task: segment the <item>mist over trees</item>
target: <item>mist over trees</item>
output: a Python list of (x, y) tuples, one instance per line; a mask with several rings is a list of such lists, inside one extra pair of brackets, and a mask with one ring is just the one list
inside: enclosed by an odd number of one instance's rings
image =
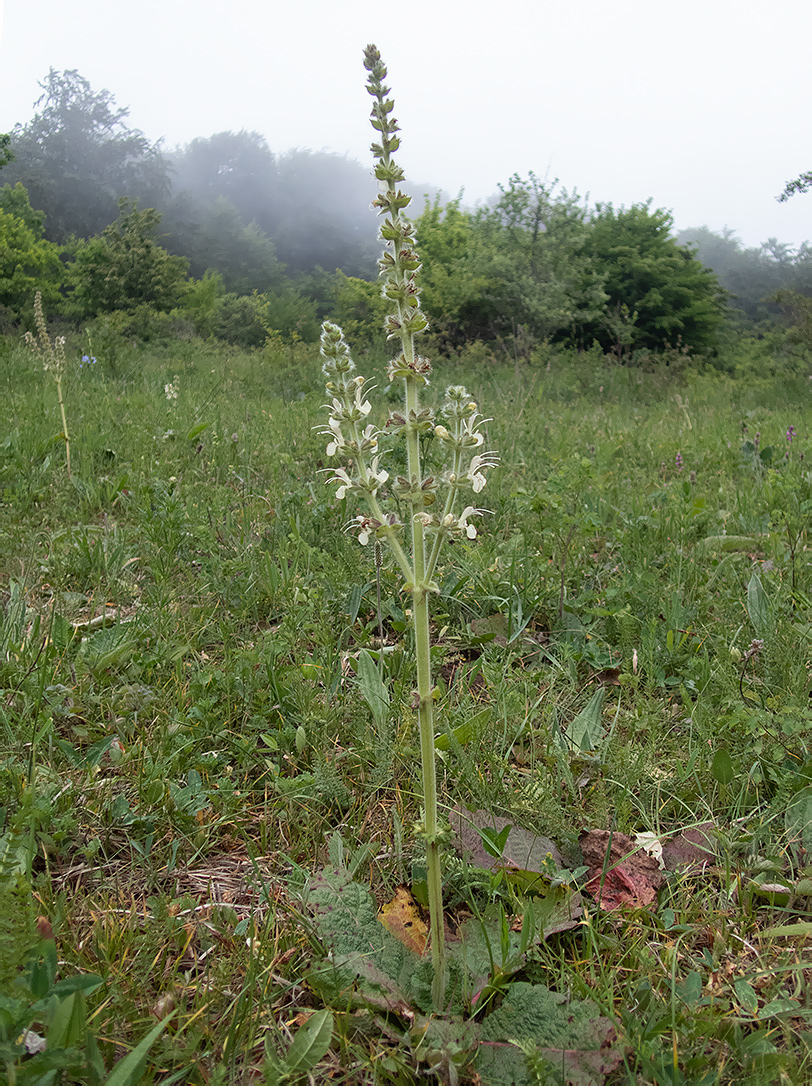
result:
[[(370, 204), (374, 188), (369, 170), (341, 155), (304, 149), (274, 151), (258, 131), (222, 131), (169, 150), (128, 125), (128, 113), (107, 90), (95, 91), (76, 70), (48, 71), (32, 118), (0, 140), (0, 322), (25, 321), (34, 289), (41, 289), (50, 310), (75, 321), (116, 313), (119, 326), (143, 329), (146, 311), (189, 326), (194, 334), (219, 337), (248, 346), (261, 345), (269, 333), (315, 339), (321, 315), (332, 312), (361, 343), (382, 344), (382, 308), (375, 270), (379, 247)], [(745, 248), (731, 230), (716, 234), (704, 227), (675, 233), (672, 215), (648, 201), (626, 208), (586, 201), (532, 174), (512, 176), (485, 207), (465, 208), (461, 199), (427, 199), (417, 218), (424, 308), (431, 321), (434, 349), (454, 352), (477, 340), (514, 352), (544, 342), (600, 351), (635, 365), (647, 353), (677, 349), (712, 358), (734, 313), (741, 329), (767, 321), (809, 322), (805, 303), (812, 295), (812, 250), (806, 245), (794, 250), (771, 239), (758, 248)], [(812, 185), (804, 174), (786, 187), (783, 199)]]
[(812, 296), (812, 248), (807, 242), (795, 249), (772, 238), (757, 247), (745, 247), (733, 230), (727, 228), (717, 234), (703, 226), (679, 232), (677, 241), (693, 249), (701, 262), (715, 273), (723, 289), (728, 293), (730, 306), (750, 322), (758, 322), (775, 316), (781, 311), (775, 295), (780, 291), (792, 291)]
[(3, 181), (10, 184), (20, 182), (27, 190), (33, 206), (45, 213), (45, 235), (48, 240), (63, 244), (72, 235), (86, 238), (100, 232), (116, 218), (119, 198), (126, 196), (155, 207), (170, 191), (168, 166), (159, 146), (125, 123), (129, 110), (116, 107), (114, 97), (107, 91), (94, 92), (87, 81), (75, 70), (60, 72), (51, 69), (41, 85), (43, 92), (35, 104), (37, 111), (28, 123), (16, 125), (11, 134), (12, 161), (4, 170)]

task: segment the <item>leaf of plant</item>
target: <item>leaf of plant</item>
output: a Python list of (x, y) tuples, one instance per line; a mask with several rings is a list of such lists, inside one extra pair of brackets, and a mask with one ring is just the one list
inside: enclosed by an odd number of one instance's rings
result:
[(733, 986), (737, 999), (743, 1010), (748, 1014), (755, 1015), (758, 1009), (758, 998), (756, 993), (749, 982), (742, 977), (734, 981)]
[(680, 983), (676, 985), (676, 991), (681, 1000), (688, 1006), (698, 1003), (702, 996), (702, 990), (703, 988), (701, 975), (698, 971), (694, 970)]
[(579, 842), (590, 873), (586, 888), (595, 898), (601, 908), (608, 910), (627, 905), (637, 908), (648, 907), (655, 902), (658, 890), (663, 884), (664, 878), (657, 861), (637, 846), (631, 838), (624, 834), (600, 830), (593, 830), (581, 835)]
[(496, 859), (500, 859), (504, 851), (508, 837), (513, 827), (508, 824), (499, 831), (486, 826), (477, 829), (483, 846), (485, 850), (488, 854)]
[(530, 1070), (530, 1062), (549, 1061), (551, 1070), (564, 1071), (563, 1081), (581, 1086), (599, 1084), (621, 1063), (623, 1050), (615, 1045), (616, 1035), (610, 1020), (600, 1015), (596, 1006), (588, 1001), (568, 1001), (564, 995), (552, 992), (542, 985), (516, 982), (507, 986), (501, 1006), (483, 1021), (480, 1032), (481, 1041), (475, 1066), (485, 1086), (523, 1086), (540, 1081), (539, 1075)]
[(75, 992), (59, 1001), (50, 1023), (47, 1035), (47, 1045), (50, 1050), (75, 1047), (81, 1041), (86, 1027), (86, 1006), (83, 994), (79, 992)]
[(147, 1055), (152, 1045), (164, 1030), (169, 1022), (174, 1016), (177, 1011), (172, 1011), (146, 1035), (136, 1047), (115, 1065), (105, 1082), (104, 1086), (131, 1086), (140, 1081)]
[(761, 933), (763, 937), (784, 938), (783, 937), (789, 938), (802, 937), (812, 935), (812, 922), (806, 921), (771, 927), (763, 930)]
[[(467, 720), (453, 729), (452, 733), (457, 743), (464, 745), (483, 728), (489, 723), (493, 712), (489, 705), (480, 710)], [(446, 752), (450, 747), (450, 736), (446, 733), (440, 733), (435, 738), (435, 749)]]
[(576, 716), (564, 730), (564, 734), (571, 747), (583, 752), (596, 750), (600, 745), (605, 733), (602, 722), (602, 710), (607, 691), (603, 686), (598, 689), (589, 702)]
[(499, 832), (507, 826), (509, 830), (507, 841), (501, 855), (501, 863), (507, 868), (514, 867), (527, 872), (540, 873), (549, 877), (554, 874), (557, 868), (564, 866), (560, 852), (553, 841), (524, 828), (512, 825), (508, 819), (493, 815), (485, 810), (470, 811), (462, 806), (457, 806), (449, 813), (455, 849), (473, 866), (487, 870), (494, 868), (493, 857), (486, 852), (479, 832), (484, 826)]
[(770, 600), (757, 573), (753, 572), (747, 590), (747, 608), (750, 619), (756, 633), (759, 637), (763, 637), (769, 628), (772, 611)]
[(373, 715), (374, 720), (379, 727), (385, 723), (388, 714), (390, 702), (389, 692), (379, 673), (378, 667), (367, 650), (362, 649), (359, 653), (357, 675), (357, 684)]
[(428, 930), (420, 915), (416, 903), (406, 887), (399, 887), (394, 898), (382, 907), (378, 918), (385, 928), (410, 950), (419, 955), (423, 954), (426, 948), (428, 939)]
[(726, 748), (720, 748), (715, 754), (712, 761), (711, 772), (714, 779), (718, 784), (725, 786), (735, 777), (735, 767), (730, 754)]
[(285, 1060), (285, 1070), (289, 1075), (308, 1073), (326, 1054), (331, 1042), (333, 1027), (333, 1015), (329, 1009), (324, 1009), (313, 1014), (307, 1022), (296, 1033)]
[(799, 844), (808, 854), (812, 854), (812, 786), (808, 786), (799, 790), (792, 798), (788, 804), (785, 813), (785, 826), (796, 848)]

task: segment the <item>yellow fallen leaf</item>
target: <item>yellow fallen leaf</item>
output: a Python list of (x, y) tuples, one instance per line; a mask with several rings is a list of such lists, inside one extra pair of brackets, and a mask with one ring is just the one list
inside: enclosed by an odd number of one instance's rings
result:
[(384, 905), (378, 915), (378, 919), (389, 932), (409, 949), (418, 954), (422, 954), (426, 948), (428, 936), (428, 929), (420, 917), (418, 908), (410, 892), (404, 887), (399, 887), (393, 900)]

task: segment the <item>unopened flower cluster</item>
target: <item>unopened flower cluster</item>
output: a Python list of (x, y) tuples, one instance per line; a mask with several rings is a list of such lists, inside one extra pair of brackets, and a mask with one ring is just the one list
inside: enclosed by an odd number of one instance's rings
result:
[(60, 381), (65, 368), (65, 336), (55, 336), (52, 343), (48, 333), (42, 306), (41, 292), (37, 291), (35, 295), (34, 307), (35, 321), (37, 332), (36, 336), (30, 332), (26, 333), (24, 338), (27, 345), (40, 359), (45, 373), (51, 373), (55, 380)]
[[(337, 483), (336, 498), (340, 500), (351, 494), (360, 494), (366, 498), (371, 515), (358, 515), (355, 524), (361, 544), (392, 534), (392, 530), (403, 527), (394, 514), (384, 515), (377, 501), (382, 489), (390, 479), (389, 473), (379, 466), (378, 442), (382, 432), (367, 420), (372, 407), (365, 395), (369, 390), (364, 378), (357, 374), (341, 329), (328, 322), (323, 325), (321, 341), (322, 367), (331, 401), (328, 405), (327, 456), (343, 458), (344, 465), (333, 468), (330, 482)], [(424, 526), (446, 536), (464, 536), (473, 540), (477, 533), (471, 519), (483, 512), (471, 504), (458, 515), (453, 512), (455, 497), (464, 489), (479, 495), (486, 483), (485, 471), (499, 461), (495, 454), (484, 451), (483, 417), (463, 385), (448, 387), (437, 423), (433, 410), (425, 408), (408, 418), (401, 412), (392, 412), (387, 422), (387, 431), (404, 430), (408, 425), (422, 433), (431, 431), (447, 450), (449, 466), (439, 478), (429, 476), (421, 480), (419, 490), (415, 491), (415, 481), (399, 475), (390, 484), (398, 496), (423, 507), (416, 515)], [(445, 499), (438, 511), (438, 490), (445, 489)], [(390, 363), (390, 371), (399, 368), (396, 360)]]

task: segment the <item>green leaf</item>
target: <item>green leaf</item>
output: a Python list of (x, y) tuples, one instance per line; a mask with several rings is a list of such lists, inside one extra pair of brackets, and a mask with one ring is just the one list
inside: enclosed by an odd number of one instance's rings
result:
[(333, 1015), (329, 1009), (324, 1009), (315, 1013), (298, 1031), (292, 1043), (285, 1060), (285, 1069), (288, 1074), (303, 1074), (308, 1072), (326, 1055), (331, 1042), (333, 1027)]
[(692, 971), (682, 982), (676, 985), (676, 993), (685, 1004), (689, 1006), (698, 1002), (701, 998), (703, 988), (701, 974), (697, 971)]
[(791, 838), (791, 843), (796, 847), (801, 846), (807, 853), (812, 852), (812, 786), (807, 786), (796, 793), (788, 803), (785, 813), (785, 823), (786, 829)]
[(389, 692), (385, 684), (382, 680), (376, 664), (368, 651), (361, 649), (358, 660), (357, 683), (362, 695), (367, 703), (377, 724), (381, 726), (386, 720), (390, 703)]
[(725, 786), (735, 777), (735, 769), (733, 761), (728, 751), (724, 748), (720, 748), (715, 754), (712, 762), (711, 771), (714, 780), (719, 784)]
[(483, 846), (488, 854), (497, 859), (501, 857), (513, 825), (508, 824), (500, 831), (487, 827), (477, 828)]
[(761, 934), (763, 937), (782, 938), (791, 938), (802, 937), (812, 935), (812, 922), (806, 921), (771, 927), (763, 930)]
[(186, 435), (186, 440), (191, 441), (204, 431), (211, 425), (210, 422), (202, 422), (192, 427)]
[(758, 998), (754, 990), (751, 985), (747, 980), (741, 978), (734, 981), (733, 985), (736, 997), (742, 1008), (748, 1014), (755, 1015), (758, 1009)]
[(50, 1050), (61, 1048), (69, 1048), (77, 1046), (82, 1039), (86, 1028), (86, 1007), (82, 991), (76, 991), (66, 998), (59, 1001), (50, 1023), (47, 1034), (47, 1045)]
[[(488, 706), (476, 713), (470, 718), (452, 730), (453, 738), (461, 745), (465, 745), (487, 725), (492, 715), (492, 708)], [(450, 748), (451, 740), (448, 732), (437, 734), (434, 741), (435, 749), (439, 751), (446, 751)]]
[(117, 1063), (105, 1081), (104, 1086), (134, 1086), (141, 1078), (149, 1049), (177, 1012), (173, 1011), (157, 1024), (130, 1053)]
[(601, 687), (593, 696), (587, 705), (577, 715), (563, 731), (571, 747), (583, 752), (597, 749), (600, 745), (605, 733), (602, 723), (602, 709), (606, 694), (606, 687)]
[(762, 637), (769, 629), (772, 612), (772, 606), (758, 575), (755, 571), (751, 577), (747, 590), (747, 609), (752, 624), (758, 636)]

